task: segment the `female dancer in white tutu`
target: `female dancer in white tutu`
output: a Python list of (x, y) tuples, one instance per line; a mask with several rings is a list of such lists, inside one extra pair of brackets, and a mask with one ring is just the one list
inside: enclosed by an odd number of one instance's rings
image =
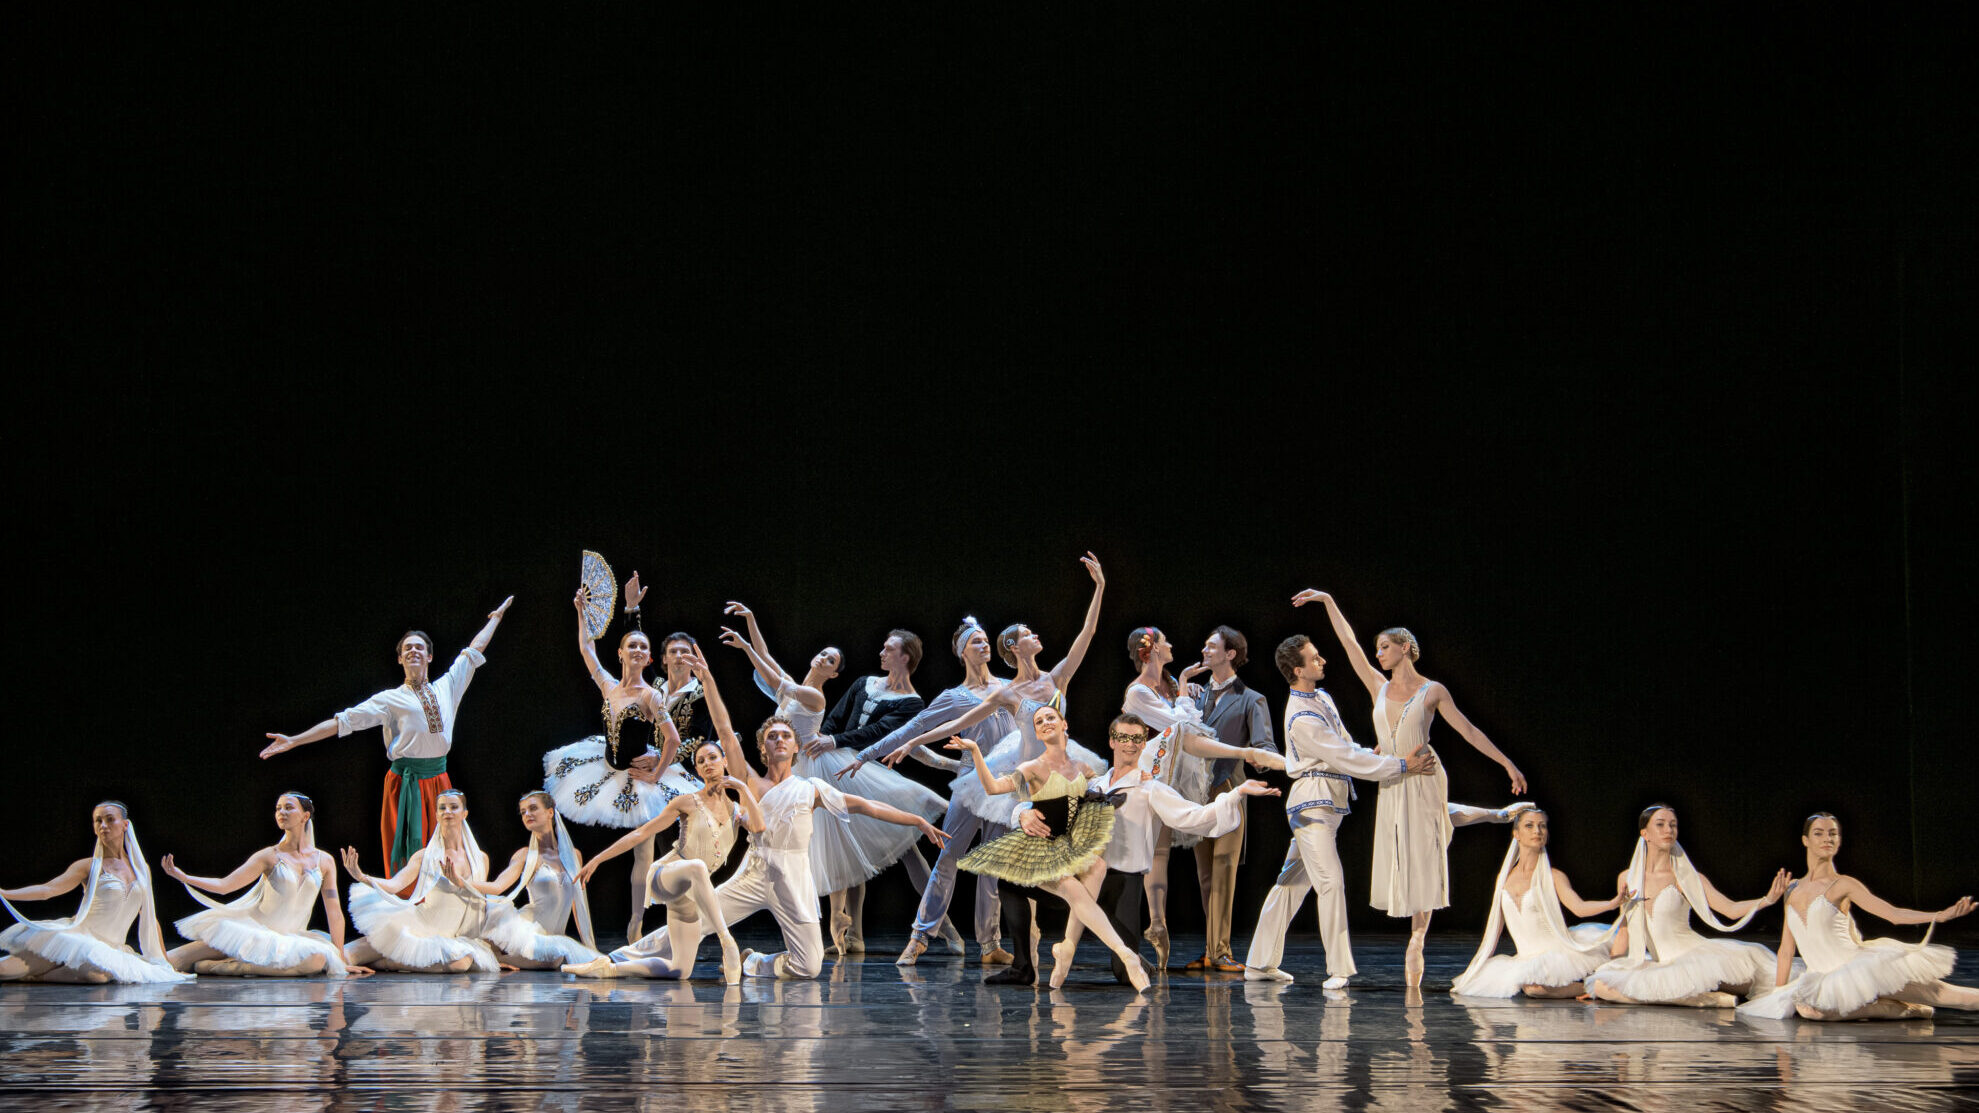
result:
[[(188, 980), (191, 976), (171, 968), (157, 923), (151, 876), (124, 804), (108, 800), (92, 809), (92, 824), (97, 839), (91, 857), (74, 862), (64, 872), (45, 884), (0, 891), (0, 904), (20, 922), (0, 932), (0, 981), (161, 983)], [(33, 921), (21, 915), (10, 902), (47, 900), (67, 893), (81, 884), (85, 891), (77, 915), (61, 921)], [(134, 919), (138, 921), (140, 949), (134, 952), (125, 942)]]
[[(1972, 897), (1963, 897), (1939, 913), (1901, 909), (1874, 895), (1860, 880), (1837, 872), (1834, 861), (1842, 840), (1838, 820), (1830, 813), (1818, 813), (1804, 821), (1802, 841), (1806, 849), (1807, 873), (1789, 886), (1785, 896), (1785, 922), (1776, 970), (1777, 988), (1739, 1006), (1740, 1014), (1777, 1019), (1796, 1014), (1810, 1020), (1897, 1019), (1932, 1016), (1934, 1005), (1966, 1010), (1979, 1009), (1979, 990), (1945, 983), (1957, 957), (1951, 948), (1924, 942), (1913, 945), (1890, 939), (1865, 940), (1857, 933), (1850, 910), (1852, 905), (1894, 924), (1938, 924), (1967, 915), (1975, 908)], [(1805, 971), (1793, 976), (1793, 959), (1797, 950), (1805, 961)]]
[[(1404, 976), (1407, 986), (1420, 986), (1424, 963), (1423, 950), (1432, 912), (1449, 905), (1447, 848), (1455, 827), (1482, 822), (1507, 822), (1531, 804), (1517, 804), (1502, 810), (1451, 804), (1446, 770), (1440, 761), (1432, 774), (1382, 783), (1377, 801), (1371, 902), (1390, 916), (1411, 919), (1411, 937), (1405, 952)], [(1294, 608), (1313, 602), (1323, 603), (1333, 628), (1373, 700), (1378, 753), (1404, 757), (1427, 745), (1432, 715), (1439, 714), (1473, 747), (1505, 769), (1515, 796), (1528, 791), (1525, 776), (1457, 707), (1446, 688), (1415, 671), (1421, 648), (1413, 635), (1401, 626), (1384, 630), (1376, 639), (1376, 657), (1387, 678), (1371, 664), (1339, 607), (1328, 593), (1308, 589), (1292, 597)]]
[[(1038, 758), (1020, 763), (1011, 774), (993, 775), (977, 743), (957, 735), (948, 745), (968, 755), (986, 795), (1020, 794), (1043, 819), (1051, 834), (1037, 837), (1020, 828), (981, 846), (962, 858), (961, 869), (990, 874), (1016, 889), (1007, 898), (1019, 901), (1046, 891), (1067, 902), (1076, 918), (1117, 956), (1136, 992), (1145, 992), (1150, 982), (1148, 970), (1136, 949), (1120, 936), (1093, 896), (1107, 868), (1103, 856), (1110, 840), (1115, 819), (1114, 805), (1105, 797), (1086, 795), (1090, 772), (1068, 756), (1064, 720), (1055, 707), (1047, 704), (1034, 710), (1032, 727), (1043, 748)], [(1062, 963), (1052, 985), (1060, 985), (1071, 954), (1055, 950)], [(1029, 940), (1017, 941), (1028, 949)]]
[[(929, 789), (885, 767), (865, 765), (856, 756), (856, 735), (842, 748), (834, 737), (819, 734), (825, 703), (820, 685), (836, 673), (843, 655), (831, 647), (815, 658), (803, 685), (795, 684), (769, 651), (754, 614), (742, 603), (730, 602), (724, 613), (744, 618), (749, 634), (747, 641), (728, 627), (722, 632), (723, 643), (746, 651), (755, 667), (758, 686), (777, 700), (777, 712), (796, 729), (801, 750), (793, 765), (794, 775), (821, 779), (851, 793), (933, 821), (944, 816), (949, 802)], [(831, 911), (830, 955), (864, 954), (862, 911), (866, 882), (897, 861), (903, 861), (917, 893), (924, 892), (930, 869), (915, 847), (917, 831), (861, 816), (845, 824), (828, 824), (814, 831), (811, 846), (815, 884), (829, 895)], [(925, 706), (908, 678), (918, 659), (918, 637), (907, 646), (911, 634), (893, 630), (881, 650), (884, 675), (867, 679), (860, 703), (869, 710), (864, 723), (846, 722), (842, 729), (884, 734), (906, 721)], [(960, 937), (950, 925), (944, 933), (959, 945)], [(849, 777), (838, 775), (859, 766)]]
[[(549, 793), (539, 790), (525, 794), (518, 803), (521, 820), (531, 839), (526, 847), (517, 850), (502, 873), (491, 881), (474, 883), (473, 888), (484, 894), (505, 894), (502, 900), (491, 902), (484, 938), (495, 947), (501, 963), (520, 969), (557, 969), (567, 963), (586, 963), (599, 957), (586, 892), (580, 876), (583, 858), (572, 842)], [(570, 939), (565, 929), (574, 918), (580, 938)], [(513, 902), (526, 890), (530, 900), (520, 909)]]
[(565, 967), (565, 972), (590, 977), (690, 978), (701, 940), (710, 932), (718, 937), (722, 952), (722, 972), (726, 984), (740, 983), (742, 955), (725, 921), (711, 875), (725, 863), (736, 840), (738, 826), (757, 833), (764, 829), (764, 821), (757, 799), (744, 782), (728, 774), (723, 743), (713, 739), (699, 743), (691, 757), (704, 789), (675, 798), (656, 818), (620, 839), (585, 866), (580, 875), (586, 882), (600, 865), (669, 826), (678, 826), (678, 837), (669, 852), (652, 866), (645, 880), (645, 902), (666, 905), (669, 919), (664, 927), (600, 959)]
[[(1779, 870), (1765, 896), (1735, 903), (1719, 892), (1692, 864), (1678, 840), (1678, 819), (1673, 809), (1659, 804), (1646, 809), (1639, 818), (1639, 839), (1629, 868), (1617, 881), (1628, 895), (1622, 927), (1610, 952), (1617, 956), (1584, 979), (1589, 994), (1616, 1003), (1667, 1004), (1700, 1007), (1733, 1007), (1735, 994), (1748, 996), (1772, 985), (1777, 955), (1764, 945), (1701, 937), (1689, 925), (1693, 911), (1716, 931), (1729, 932), (1742, 928), (1758, 911), (1780, 900), (1788, 883), (1787, 871)], [(1727, 925), (1713, 913), (1737, 918)]]
[[(1185, 668), (1178, 679), (1165, 670), (1174, 658), (1172, 645), (1161, 630), (1148, 625), (1130, 632), (1127, 649), (1139, 672), (1124, 694), (1122, 713), (1137, 716), (1157, 733), (1142, 750), (1137, 763), (1144, 778), (1166, 783), (1193, 805), (1209, 803), (1210, 759), (1237, 759), (1268, 768), (1285, 769), (1284, 757), (1262, 749), (1232, 747), (1219, 741), (1213, 728), (1206, 725), (1195, 701), (1183, 693), (1183, 685), (1210, 666), (1197, 662)], [(1194, 846), (1199, 836), (1177, 835), (1157, 820), (1151, 864), (1142, 882), (1151, 920), (1145, 936), (1157, 953), (1159, 965), (1166, 967), (1170, 954), (1170, 940), (1166, 920), (1169, 864), (1172, 846)]]
[[(1562, 870), (1550, 866), (1548, 815), (1537, 807), (1524, 811), (1514, 822), (1513, 840), (1494, 884), (1491, 910), (1481, 945), (1466, 970), (1457, 977), (1450, 992), (1464, 996), (1508, 998), (1521, 994), (1537, 998), (1571, 998), (1581, 996), (1585, 976), (1606, 962), (1615, 926), (1599, 924), (1566, 925), (1562, 908), (1584, 918), (1611, 912), (1621, 907), (1622, 895), (1601, 903), (1581, 899)], [(1494, 954), (1503, 929), (1509, 929), (1517, 953), (1510, 955)]]
[[(650, 639), (636, 626), (636, 600), (644, 595), (635, 575), (625, 585), (629, 616), (635, 627), (622, 635), (619, 647), (620, 680), (602, 668), (584, 618), (590, 590), (581, 586), (573, 599), (578, 615), (578, 647), (588, 675), (601, 694), (604, 732), (553, 750), (544, 756), (545, 790), (551, 793), (561, 814), (572, 821), (593, 826), (634, 829), (654, 817), (675, 796), (700, 790), (701, 785), (676, 765), (681, 738), (660, 692), (647, 683), (643, 673), (653, 660)], [(655, 849), (650, 838), (635, 848), (632, 913), (627, 938), (637, 939), (644, 907), (644, 875)]]
[[(438, 821), (431, 839), (389, 880), (374, 879), (362, 870), (356, 848), (346, 847), (342, 853), (343, 864), (353, 879), (350, 916), (365, 936), (351, 944), (347, 952), (353, 960), (384, 970), (421, 973), (495, 972), (501, 968), (490, 946), (481, 939), (489, 920), (489, 901), (472, 883), (487, 880), (489, 862), (469, 830), (464, 793), (451, 789), (437, 798)], [(394, 896), (409, 884), (414, 885), (409, 900)]]
[[(194, 877), (180, 870), (169, 853), (161, 858), (161, 870), (182, 883), (207, 910), (177, 921), (179, 934), (193, 941), (168, 953), (174, 968), (208, 975), (273, 976), (370, 974), (370, 968), (347, 962), (345, 950), (345, 918), (338, 892), (335, 859), (315, 845), (312, 799), (294, 791), (276, 798), (275, 822), (282, 835), (277, 844), (259, 850), (231, 874), (220, 878)], [(320, 898), (329, 934), (307, 930), (310, 915)], [(226, 894), (251, 882), (253, 886), (243, 897), (224, 905), (201, 893)]]

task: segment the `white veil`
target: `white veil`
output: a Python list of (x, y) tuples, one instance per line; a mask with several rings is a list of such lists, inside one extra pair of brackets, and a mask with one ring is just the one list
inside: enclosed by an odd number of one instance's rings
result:
[[(1541, 912), (1549, 932), (1566, 949), (1588, 952), (1605, 947), (1624, 921), (1620, 915), (1600, 938), (1598, 944), (1585, 944), (1574, 940), (1567, 927), (1551, 873), (1550, 859), (1546, 850), (1542, 848), (1535, 866), (1532, 884), (1538, 888)], [(1494, 954), (1502, 931), (1503, 911), (1499, 894), (1518, 859), (1519, 844), (1514, 837), (1492, 887), (1491, 909), (1481, 945), (1466, 970), (1453, 981), (1452, 993), (1462, 993), (1462, 987), (1475, 977)]]
[[(422, 854), (421, 868), (411, 896), (402, 898), (387, 890), (381, 882), (368, 886), (389, 905), (409, 910), (423, 901), (435, 886), (446, 883), (440, 867), (445, 855), (442, 837), (443, 825), (437, 821)], [(471, 827), (463, 818), (461, 825), (463, 842), (471, 862), (484, 863), (486, 859), (471, 831)], [(462, 897), (472, 906), (480, 906), (485, 912), (488, 896), (471, 889), (460, 891)], [(471, 933), (478, 936), (479, 928)]]
[[(575, 849), (561, 815), (553, 811), (558, 848), (558, 860), (565, 876), (574, 888), (573, 916), (577, 922), (581, 941), (594, 952), (598, 950), (595, 940), (585, 887), (578, 879), (579, 871)], [(540, 840), (532, 833), (519, 881), (502, 899), (512, 904), (526, 889), (540, 863)], [(540, 925), (548, 932), (553, 926), (561, 930), (560, 925)]]
[[(1639, 836), (1629, 867), (1627, 888), (1638, 897), (1623, 917), (1628, 927), (1630, 958), (1638, 963), (1647, 959), (1660, 959), (1649, 931), (1648, 901), (1642, 899), (1646, 872), (1647, 841)], [(1742, 929), (1761, 908), (1758, 904), (1730, 925), (1719, 920), (1710, 908), (1700, 876), (1679, 843), (1672, 846), (1671, 857), (1678, 888), (1691, 910), (1698, 918), (1717, 931), (1729, 933)]]
[[(140, 954), (146, 962), (170, 969), (156, 915), (151, 874), (132, 823), (125, 810), (124, 850), (144, 896), (139, 925)], [(62, 932), (75, 930), (85, 921), (96, 898), (103, 867), (103, 847), (100, 839), (95, 842), (81, 905), (74, 916), (66, 920), (37, 921), (24, 916), (5, 897), (0, 897), (0, 904), (17, 920), (43, 931)], [(192, 975), (180, 975), (189, 979)]]

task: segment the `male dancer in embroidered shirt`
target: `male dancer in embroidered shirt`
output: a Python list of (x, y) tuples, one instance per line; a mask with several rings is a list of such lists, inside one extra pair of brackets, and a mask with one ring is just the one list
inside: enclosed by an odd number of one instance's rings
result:
[[(1154, 731), (1139, 716), (1127, 712), (1116, 717), (1108, 728), (1113, 764), (1106, 774), (1089, 784), (1088, 793), (1116, 798), (1116, 819), (1103, 858), (1108, 868), (1096, 899), (1123, 940), (1137, 941), (1142, 937), (1141, 901), (1144, 877), (1152, 864), (1157, 826), (1205, 838), (1231, 831), (1243, 822), (1245, 795), (1279, 795), (1281, 791), (1257, 780), (1245, 780), (1203, 805), (1195, 805), (1164, 781), (1145, 779), (1138, 765), (1141, 754)], [(1063, 985), (1083, 927), (1076, 917), (1070, 917), (1064, 941), (1053, 949), (1054, 965), (1050, 982), (1053, 989)], [(1016, 814), (1027, 833), (1046, 838), (1050, 832), (1042, 817), (1024, 803)], [(1131, 984), (1125, 964), (1114, 954), (1111, 971), (1119, 984)]]
[[(1204, 721), (1225, 745), (1278, 752), (1268, 706), (1262, 693), (1250, 689), (1235, 673), (1248, 661), (1247, 640), (1234, 627), (1218, 626), (1205, 641), (1201, 661), (1211, 669), (1211, 679), (1198, 698)], [(1231, 930), (1235, 889), (1247, 829), (1242, 808), (1235, 828), (1196, 843), (1195, 854), (1206, 925), (1205, 952), (1184, 969), (1239, 973), (1244, 969), (1231, 955)], [(1237, 785), (1242, 765), (1226, 757), (1212, 762), (1210, 798)]]
[(1261, 910), (1245, 963), (1245, 980), (1292, 982), (1292, 976), (1279, 969), (1286, 930), (1309, 890), (1315, 890), (1321, 937), (1329, 974), (1323, 988), (1340, 989), (1357, 970), (1352, 958), (1347, 922), (1344, 881), (1334, 836), (1354, 796), (1350, 779), (1381, 780), (1430, 772), (1435, 768), (1435, 756), (1426, 746), (1408, 758), (1386, 756), (1354, 744), (1329, 695), (1316, 688), (1326, 665), (1307, 635), (1296, 635), (1281, 642), (1274, 654), (1276, 664), (1292, 687), (1285, 717), (1287, 775), (1295, 778), (1286, 809), (1294, 837), (1278, 879)]
[[(803, 979), (819, 974), (825, 950), (819, 925), (819, 903), (809, 859), (815, 809), (821, 805), (836, 822), (858, 813), (889, 823), (917, 828), (939, 848), (947, 837), (925, 819), (880, 802), (840, 792), (821, 779), (792, 776), (791, 766), (799, 750), (795, 728), (782, 716), (771, 716), (758, 731), (758, 745), (765, 768), (760, 772), (751, 767), (706, 663), (697, 653), (690, 659), (733, 776), (744, 781), (758, 798), (766, 827), (752, 836), (744, 864), (716, 889), (724, 922), (731, 928), (755, 911), (771, 911), (783, 935), (785, 952), (767, 955), (744, 951), (744, 976)], [(610, 956), (617, 961), (667, 952), (664, 927)]]
[(298, 735), (266, 734), (271, 741), (259, 754), (264, 759), (305, 744), (375, 726), (383, 727), (391, 765), (384, 782), (380, 832), (390, 873), (396, 873), (413, 853), (426, 845), (437, 820), (437, 796), (453, 787), (446, 770), (460, 701), (477, 668), (486, 662), (484, 652), (513, 599), (512, 595), (487, 616), (486, 624), (441, 678), (429, 681), (428, 671), (434, 653), (432, 639), (422, 631), (409, 631), (398, 641), (397, 656), (405, 677), (403, 685), (377, 694)]

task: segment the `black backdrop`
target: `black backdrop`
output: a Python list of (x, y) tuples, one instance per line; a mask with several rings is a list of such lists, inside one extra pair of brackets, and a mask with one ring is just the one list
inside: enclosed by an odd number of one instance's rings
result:
[[(86, 808), (107, 795), (128, 800), (150, 851), (219, 874), (269, 838), (272, 796), (294, 786), (318, 799), (321, 840), (375, 854), (381, 751), (376, 732), (258, 762), (262, 731), (297, 731), (395, 681), (391, 644), (412, 625), (457, 648), (505, 593), (518, 599), (465, 703), (452, 767), (484, 846), (503, 857), (521, 838), (509, 805), (538, 776), (540, 752), (595, 729), (596, 700), (571, 650), (577, 551), (594, 547), (651, 584), (656, 625), (712, 637), (724, 599), (754, 604), (787, 661), (838, 642), (862, 665), (895, 624), (929, 637), (924, 694), (957, 678), (942, 644), (963, 613), (1040, 628), (1052, 660), (1074, 634), (1090, 588), (1075, 558), (1092, 548), (1110, 575), (1099, 638), (1071, 693), (1074, 731), (1097, 739), (1129, 677), (1125, 631), (1152, 622), (1189, 650), (1219, 621), (1251, 635), (1250, 681), (1283, 710), (1269, 647), (1304, 630), (1338, 663), (1330, 687), (1363, 741), (1370, 709), (1318, 615), (1285, 605), (1299, 587), (1332, 589), (1364, 634), (1406, 623), (1425, 641), (1423, 666), (1523, 767), (1553, 818), (1556, 860), (1590, 893), (1625, 863), (1643, 804), (1675, 803), (1692, 854), (1735, 897), (1800, 859), (1796, 820), (1819, 807), (1843, 816), (1846, 866), (1894, 901), (1939, 907), (1971, 888), (1973, 758), (1960, 730), (1973, 602), (1959, 530), (1973, 497), (1961, 370), (1970, 349), (1970, 97), (1949, 56), (1957, 34), (1864, 14), (1748, 25), (1513, 25), (1488, 12), (1379, 29), (1133, 6), (1023, 21), (1007, 12), (900, 15), (855, 26), (640, 26), (616, 10), (549, 25), (506, 14), (446, 25), (257, 24), (161, 14), (82, 38), (37, 28), (23, 38), (52, 73), (33, 99), (13, 270), (22, 362), (35, 373), (8, 420), (17, 555), (10, 886), (44, 878), (87, 847)], [(1503, 829), (1459, 832), (1451, 926), (1477, 927)], [(1238, 919), (1249, 922), (1287, 840), (1273, 807), (1258, 804)], [(1500, 773), (1439, 727), (1456, 799), (1501, 801)], [(1342, 835), (1357, 927), (1386, 924), (1365, 907), (1372, 795)], [(763, 712), (732, 652), (714, 660), (742, 720)], [(874, 931), (904, 920), (907, 888), (894, 874), (871, 897)], [(1176, 870), (1178, 925), (1196, 924), (1192, 868)], [(626, 899), (616, 871), (595, 900), (608, 931)]]

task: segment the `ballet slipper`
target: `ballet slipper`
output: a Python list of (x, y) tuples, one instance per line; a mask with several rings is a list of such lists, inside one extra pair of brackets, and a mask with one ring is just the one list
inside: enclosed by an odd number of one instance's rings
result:
[(965, 941), (949, 919), (944, 918), (940, 923), (939, 938), (946, 943), (952, 953), (958, 956), (966, 955)]
[(194, 964), (194, 972), (199, 975), (237, 977), (256, 976), (260, 971), (234, 958), (201, 960)]
[(1732, 994), (1722, 991), (1711, 991), (1668, 1002), (1673, 1005), (1702, 1008), (1735, 1008), (1738, 1000)]
[[(1327, 978), (1322, 984), (1322, 990), (1336, 991), (1345, 989), (1349, 980), (1347, 976), (1335, 975)], [(1290, 981), (1289, 976), (1286, 980)]]
[(1049, 980), (1049, 987), (1055, 990), (1061, 988), (1071, 967), (1076, 951), (1076, 943), (1067, 949), (1068, 940), (1062, 940), (1052, 946), (1051, 951), (1053, 962), (1053, 967)]
[(1158, 965), (1164, 968), (1168, 965), (1170, 957), (1170, 937), (1164, 922), (1151, 925), (1144, 933), (1144, 938), (1155, 949)]
[(1293, 976), (1276, 967), (1262, 968), (1245, 966), (1244, 971), (1244, 979), (1248, 982), (1272, 982), (1289, 984), (1294, 981)]
[(895, 961), (895, 966), (910, 967), (915, 965), (919, 956), (927, 951), (928, 947), (927, 942), (916, 932), (910, 938), (900, 955)]
[(740, 951), (732, 937), (722, 937), (720, 941), (722, 952), (721, 966), (724, 984), (729, 985), (737, 985), (741, 983), (743, 962)]
[(1413, 935), (1405, 951), (1404, 980), (1405, 988), (1419, 988), (1423, 977), (1425, 964), (1424, 953), (1424, 937)]
[(566, 964), (560, 967), (561, 973), (590, 978), (613, 978), (623, 976), (609, 957), (601, 957), (585, 963), (577, 964)]
[(981, 964), (986, 967), (999, 965), (1006, 966), (1014, 962), (1015, 956), (998, 946), (982, 951)]
[(866, 948), (862, 937), (849, 930), (841, 939), (840, 946), (841, 957), (866, 954)]
[(1138, 953), (1122, 957), (1132, 960), (1125, 963), (1130, 983), (1139, 995), (1146, 993), (1151, 983), (1150, 975), (1147, 966)]

